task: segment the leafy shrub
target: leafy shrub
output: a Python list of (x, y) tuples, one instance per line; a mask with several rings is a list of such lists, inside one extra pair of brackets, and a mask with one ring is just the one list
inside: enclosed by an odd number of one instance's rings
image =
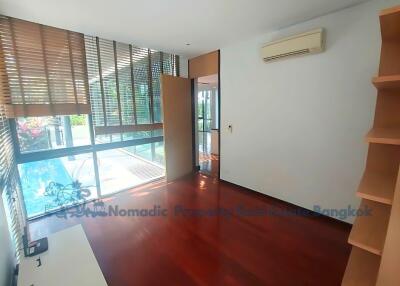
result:
[(85, 115), (71, 115), (70, 117), (71, 121), (71, 125), (74, 126), (84, 125), (86, 124), (86, 120)]

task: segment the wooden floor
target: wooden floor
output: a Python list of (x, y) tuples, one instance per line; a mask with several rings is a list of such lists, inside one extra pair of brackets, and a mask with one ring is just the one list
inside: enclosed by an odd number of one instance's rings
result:
[(169, 210), (168, 217), (105, 217), (89, 218), (85, 217), (65, 219), (52, 216), (31, 223), (30, 230), (33, 239), (40, 237), (78, 223), (82, 224), (109, 286), (184, 285), (252, 285), (290, 286), (311, 285), (340, 285), (350, 251), (350, 247), (346, 242), (350, 229), (349, 225), (322, 217), (288, 216), (245, 216), (241, 215), (200, 217), (196, 216), (186, 217), (174, 215), (174, 208), (178, 205), (188, 208), (197, 209), (234, 208), (241, 205), (248, 209), (265, 208), (279, 210), (296, 210), (294, 206), (203, 175), (197, 175), (168, 184), (161, 182), (142, 188), (117, 194), (105, 201), (106, 205), (117, 205), (121, 208), (152, 208), (155, 204)]
[(218, 155), (210, 154), (205, 154), (200, 152), (199, 155), (199, 160), (200, 172), (204, 174), (208, 175), (212, 177), (217, 178), (219, 177), (219, 157)]

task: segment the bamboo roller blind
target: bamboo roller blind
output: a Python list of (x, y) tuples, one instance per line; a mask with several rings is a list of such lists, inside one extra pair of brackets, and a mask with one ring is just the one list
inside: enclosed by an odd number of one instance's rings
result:
[(0, 15), (0, 103), (6, 107), (6, 117), (63, 115), (74, 114), (86, 114), (90, 113), (89, 93), (84, 35), (79, 33), (69, 31)]

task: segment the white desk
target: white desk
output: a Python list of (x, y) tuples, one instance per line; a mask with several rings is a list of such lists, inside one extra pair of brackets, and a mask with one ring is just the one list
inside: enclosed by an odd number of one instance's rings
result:
[[(22, 258), (20, 264), (20, 268), (18, 280), (18, 286), (107, 286), (106, 282), (92, 250), (83, 229), (81, 224), (53, 234), (48, 237), (49, 251), (34, 257)], [(38, 267), (37, 259), (40, 257), (42, 266)]]

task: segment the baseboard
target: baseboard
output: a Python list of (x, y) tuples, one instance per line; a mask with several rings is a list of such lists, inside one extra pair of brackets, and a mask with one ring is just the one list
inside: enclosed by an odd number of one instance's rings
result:
[(230, 182), (220, 178), (219, 181), (226, 183), (239, 188), (243, 189), (243, 191), (250, 192), (254, 195), (258, 196), (262, 198), (267, 198), (284, 204), (292, 208), (302, 209), (300, 210), (304, 211), (304, 213), (308, 212), (311, 214), (310, 216), (320, 217), (327, 220), (337, 223), (340, 223), (347, 227), (352, 227), (352, 224), (348, 222), (316, 212), (303, 207), (277, 198), (246, 187)]

